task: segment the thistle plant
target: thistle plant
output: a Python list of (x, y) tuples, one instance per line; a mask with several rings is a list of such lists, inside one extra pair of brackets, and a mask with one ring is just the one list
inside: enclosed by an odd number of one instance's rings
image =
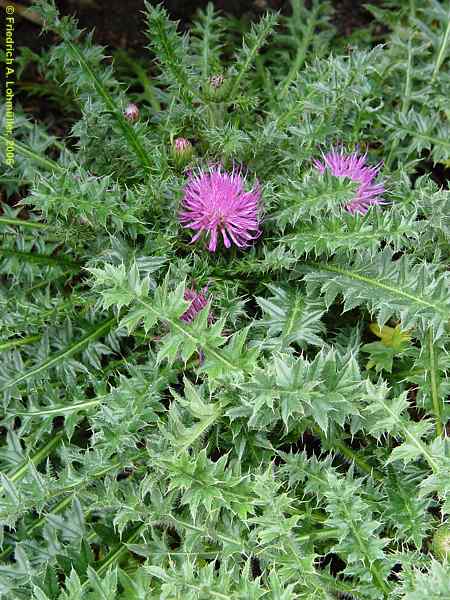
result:
[(209, 4), (184, 35), (163, 8), (146, 4), (142, 27), (149, 33), (148, 59), (136, 60), (119, 52), (112, 62), (72, 18), (60, 16), (52, 0), (40, 0), (33, 8), (57, 42), (39, 55), (24, 51), (20, 64), (35, 63), (68, 128), (61, 138), (16, 105), (16, 164), (2, 167), (0, 332), (2, 409), (0, 457), (0, 596), (6, 600), (150, 599), (433, 600), (449, 598), (448, 523), (450, 508), (449, 378), (449, 194), (443, 179), (449, 151), (448, 79), (450, 32), (448, 9), (438, 0), (388, 1), (369, 9), (384, 26), (381, 40), (373, 25), (344, 40), (333, 27), (330, 2), (293, 0), (289, 14), (269, 12), (245, 29)]

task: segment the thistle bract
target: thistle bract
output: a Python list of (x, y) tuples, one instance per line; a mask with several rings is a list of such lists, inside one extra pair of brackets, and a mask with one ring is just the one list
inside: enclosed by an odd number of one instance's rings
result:
[[(208, 299), (206, 295), (208, 287), (206, 285), (199, 293), (193, 288), (187, 288), (184, 293), (184, 299), (191, 302), (189, 307), (180, 317), (183, 321), (188, 323), (192, 322), (200, 311), (208, 305)], [(209, 323), (213, 320), (210, 314), (208, 318)]]
[(190, 141), (185, 138), (181, 137), (175, 139), (172, 146), (172, 153), (176, 162), (180, 166), (184, 166), (192, 158), (193, 152), (193, 147)]
[(374, 166), (370, 166), (366, 164), (367, 154), (359, 155), (356, 152), (346, 156), (341, 148), (339, 151), (333, 150), (323, 156), (323, 160), (314, 160), (314, 167), (322, 173), (328, 170), (333, 176), (347, 178), (359, 184), (353, 200), (345, 205), (346, 210), (352, 214), (366, 214), (369, 207), (373, 205), (379, 205), (384, 204), (382, 196), (385, 190), (384, 185), (375, 181), (381, 167), (381, 163)]
[(190, 174), (188, 182), (185, 187), (181, 211), (179, 217), (183, 227), (192, 229), (196, 232), (191, 241), (195, 242), (204, 233), (209, 240), (208, 251), (216, 252), (219, 237), (222, 236), (225, 247), (229, 248), (233, 243), (240, 248), (246, 247), (260, 235), (259, 220), (260, 201), (261, 195), (258, 183), (249, 191), (244, 191), (245, 178), (238, 169), (229, 173), (223, 170), (221, 166), (215, 166), (206, 171)]
[(133, 103), (129, 103), (124, 111), (124, 115), (127, 120), (132, 121), (136, 121), (139, 117), (139, 109), (137, 105)]

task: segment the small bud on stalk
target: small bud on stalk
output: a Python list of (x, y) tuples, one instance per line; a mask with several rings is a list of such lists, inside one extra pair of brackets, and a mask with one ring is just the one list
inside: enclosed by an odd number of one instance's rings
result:
[(124, 111), (124, 115), (126, 119), (132, 122), (136, 121), (139, 117), (139, 109), (137, 105), (133, 103), (129, 103)]
[(176, 138), (173, 143), (172, 150), (173, 155), (178, 166), (184, 166), (189, 162), (193, 155), (193, 147), (191, 143), (188, 139), (184, 138)]
[(212, 88), (216, 90), (222, 86), (224, 82), (224, 76), (221, 74), (217, 75), (215, 75), (211, 77), (209, 81)]
[(217, 74), (208, 78), (204, 87), (203, 92), (205, 97), (212, 101), (219, 102), (225, 97), (229, 89), (230, 80), (225, 78), (224, 74)]
[(226, 95), (229, 87), (230, 80), (225, 78), (221, 73), (217, 75), (212, 75), (208, 80), (208, 84), (205, 90), (205, 94), (207, 98), (216, 102), (220, 102)]

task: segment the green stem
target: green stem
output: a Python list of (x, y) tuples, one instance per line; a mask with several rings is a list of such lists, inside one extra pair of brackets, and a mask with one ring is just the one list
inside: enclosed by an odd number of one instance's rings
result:
[(151, 163), (145, 150), (134, 129), (118, 108), (116, 103), (112, 98), (90, 66), (85, 59), (83, 54), (77, 46), (71, 41), (66, 39), (65, 42), (75, 58), (79, 63), (81, 67), (92, 83), (95, 90), (101, 98), (122, 131), (128, 143), (135, 153), (140, 162), (145, 169), (151, 169)]
[(102, 401), (104, 397), (100, 397), (95, 399), (74, 404), (62, 406), (51, 407), (44, 409), (33, 411), (22, 411), (15, 409), (13, 411), (15, 415), (20, 416), (34, 417), (36, 416), (63, 415), (69, 413), (75, 412), (89, 408), (97, 405)]
[(313, 37), (314, 31), (316, 24), (317, 16), (319, 9), (319, 2), (315, 2), (311, 10), (306, 29), (302, 41), (298, 47), (296, 56), (291, 66), (287, 76), (284, 82), (279, 96), (281, 99), (285, 97), (292, 82), (296, 77), (300, 69), (303, 65), (306, 57), (306, 53)]
[(34, 221), (26, 220), (15, 218), (0, 216), (0, 225), (2, 224), (9, 225), (27, 227), (25, 228), (43, 229), (48, 227), (48, 225), (44, 223)]
[[(50, 171), (65, 172), (64, 168), (54, 161), (42, 155), (35, 152), (25, 145), (16, 140), (15, 141), (14, 148), (17, 153), (25, 157), (30, 159), (39, 164)], [(0, 140), (6, 143), (10, 141), (5, 135), (0, 134)]]
[(262, 28), (251, 49), (248, 53), (245, 61), (239, 71), (237, 75), (227, 96), (228, 101), (233, 99), (242, 79), (249, 69), (251, 64), (255, 59), (259, 50), (263, 45), (267, 36), (269, 35), (271, 27), (267, 22), (266, 27)]
[[(180, 64), (178, 53), (173, 44), (170, 33), (167, 28), (166, 14), (162, 11), (147, 12), (148, 26), (148, 36), (158, 40), (156, 46), (156, 50), (160, 57), (159, 60), (172, 74), (172, 76), (183, 90), (188, 91), (193, 97), (203, 101), (202, 95), (195, 89), (191, 83), (184, 64)], [(174, 95), (173, 100), (176, 100)]]
[(450, 36), (450, 10), (449, 8), (448, 21), (447, 27), (443, 38), (442, 43), (439, 51), (437, 57), (436, 61), (431, 80), (431, 83), (433, 83), (437, 75), (444, 60), (445, 56), (446, 49)]
[(62, 265), (78, 271), (82, 266), (78, 263), (70, 260), (62, 256), (54, 256), (46, 255), (30, 252), (26, 252), (13, 249), (0, 248), (0, 256), (2, 255), (8, 257), (16, 257), (27, 260), (27, 261), (41, 264), (56, 265)]
[(382, 473), (370, 465), (352, 449), (346, 445), (342, 440), (328, 440), (322, 430), (318, 427), (312, 427), (313, 430), (323, 441), (348, 459), (352, 461), (358, 466), (360, 470), (368, 474), (374, 479), (378, 481), (383, 481), (384, 479)]
[(366, 568), (368, 568), (373, 580), (373, 581), (383, 594), (386, 597), (390, 591), (390, 587), (386, 583), (383, 578), (375, 562), (371, 562), (371, 560), (367, 558), (365, 545), (363, 541), (360, 537), (357, 529), (354, 525), (350, 514), (349, 514), (345, 505), (343, 505), (343, 509), (346, 515), (346, 522), (349, 526), (349, 528), (358, 545), (360, 549), (361, 553), (365, 558), (364, 562), (366, 562)]
[(14, 339), (6, 342), (0, 343), (0, 352), (13, 348), (25, 345), (31, 344), (41, 339), (41, 335), (35, 335), (22, 338)]
[(195, 441), (216, 421), (217, 421), (221, 414), (221, 410), (213, 411), (213, 414), (206, 418), (200, 421), (193, 429), (194, 429), (187, 441), (183, 444), (179, 450), (176, 455), (178, 456), (191, 446), (192, 446)]
[[(203, 343), (188, 331), (186, 327), (180, 321), (166, 317), (163, 317), (162, 319), (169, 323), (173, 329), (187, 338), (197, 346), (201, 346), (202, 349), (207, 355), (208, 353), (224, 365), (227, 369), (234, 370), (242, 370), (241, 368), (230, 361), (222, 352)], [(135, 298), (137, 302), (148, 309), (152, 313), (161, 321), (161, 316), (160, 312), (154, 308), (151, 304), (138, 297)]]
[(412, 82), (412, 51), (411, 34), (408, 41), (408, 60), (406, 74), (406, 78), (404, 95), (402, 105), (401, 111), (404, 115), (407, 113), (410, 105), (411, 94)]
[(147, 527), (147, 523), (144, 523), (136, 529), (129, 537), (129, 538), (110, 552), (110, 553), (104, 560), (97, 570), (97, 574), (100, 576), (104, 574), (108, 570), (110, 566), (119, 561), (128, 551), (127, 544), (130, 544), (136, 541), (141, 533)]
[(439, 474), (439, 465), (434, 459), (432, 454), (420, 438), (413, 434), (411, 432), (407, 426), (402, 422), (397, 413), (395, 413), (387, 403), (380, 401), (384, 409), (398, 425), (405, 438), (407, 438), (410, 443), (415, 446), (426, 461), (434, 474)]
[(429, 348), (430, 370), (431, 390), (433, 409), (436, 427), (436, 436), (440, 438), (443, 434), (442, 411), (442, 406), (439, 397), (439, 388), (438, 375), (435, 356), (433, 338), (433, 328), (431, 328), (428, 337)]

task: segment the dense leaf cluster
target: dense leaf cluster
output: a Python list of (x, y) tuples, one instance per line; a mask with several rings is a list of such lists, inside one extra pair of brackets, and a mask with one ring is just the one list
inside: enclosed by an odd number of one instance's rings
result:
[[(16, 108), (17, 163), (0, 174), (7, 200), (1, 204), (0, 294), (2, 424), (0, 454), (0, 597), (11, 600), (273, 599), (439, 600), (450, 597), (449, 541), (439, 527), (450, 514), (450, 444), (447, 438), (450, 298), (448, 292), (449, 194), (427, 174), (425, 165), (449, 160), (449, 10), (439, 0), (388, 0), (370, 9), (385, 28), (383, 44), (375, 45), (373, 25), (343, 41), (333, 29), (329, 2), (293, 0), (290, 17), (270, 13), (244, 31), (209, 5), (187, 34), (181, 35), (163, 8), (145, 5), (150, 61), (142, 63), (119, 52), (113, 64), (71, 18), (60, 18), (52, 0), (41, 0), (35, 9), (60, 42), (40, 56), (24, 51), (21, 64), (33, 61), (45, 77), (44, 87), (73, 123), (66, 139), (60, 141)], [(192, 245), (177, 216), (188, 170), (219, 162), (227, 169), (242, 165), (262, 189), (262, 235), (249, 249), (207, 251), (202, 240)], [(355, 194), (355, 182), (315, 170), (313, 161), (334, 146), (367, 153), (371, 165), (384, 160), (385, 204), (353, 216), (343, 208)], [(181, 319), (189, 305), (184, 289), (207, 286), (210, 301), (191, 323)], [(174, 139), (190, 139), (194, 154), (184, 166), (176, 156)], [(129, 101), (139, 103), (140, 119), (131, 123), (123, 113)]]

